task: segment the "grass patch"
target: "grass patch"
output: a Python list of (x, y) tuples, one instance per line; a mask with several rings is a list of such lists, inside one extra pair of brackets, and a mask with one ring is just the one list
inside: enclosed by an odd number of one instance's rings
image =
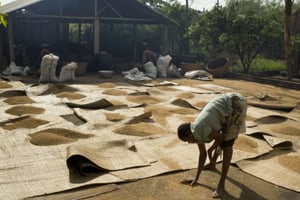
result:
[[(273, 60), (264, 58), (257, 56), (253, 61), (251, 64), (249, 72), (256, 72), (275, 71), (285, 71), (286, 69), (286, 64), (284, 60)], [(239, 59), (234, 67), (237, 71), (243, 71), (243, 68), (241, 63)]]

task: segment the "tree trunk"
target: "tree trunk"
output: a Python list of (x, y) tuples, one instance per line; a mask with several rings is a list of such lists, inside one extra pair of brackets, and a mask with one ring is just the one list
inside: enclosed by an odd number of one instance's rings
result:
[(287, 67), (287, 80), (292, 80), (292, 75), (293, 71), (292, 60), (293, 59), (292, 54), (291, 35), (292, 11), (293, 0), (285, 0), (285, 32), (284, 36), (285, 48), (285, 55)]
[(189, 0), (186, 0), (186, 11), (188, 11), (189, 5)]
[(3, 32), (5, 32), (0, 29), (0, 69), (2, 72), (3, 68), (3, 62), (4, 64), (3, 59), (3, 41), (2, 36), (3, 38)]

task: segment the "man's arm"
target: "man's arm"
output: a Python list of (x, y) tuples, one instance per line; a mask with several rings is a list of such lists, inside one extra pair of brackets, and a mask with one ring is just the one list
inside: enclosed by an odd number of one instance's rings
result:
[[(213, 130), (212, 130), (209, 136), (210, 138), (214, 139), (214, 143), (213, 144), (208, 150), (208, 156), (211, 164), (215, 164), (216, 160), (215, 159), (214, 160), (212, 155), (214, 150), (216, 150), (217, 147), (221, 145), (221, 144), (224, 140), (224, 135), (219, 133), (217, 132), (219, 131)], [(215, 155), (214, 157), (216, 158)]]
[(192, 180), (191, 186), (192, 186), (197, 182), (201, 172), (204, 166), (206, 160), (207, 154), (205, 144), (198, 144), (199, 153), (198, 166), (196, 175), (193, 181)]
[(199, 177), (201, 172), (204, 167), (205, 161), (207, 156), (205, 144), (198, 144), (199, 154), (198, 166), (196, 175), (194, 179), (185, 179), (180, 183), (187, 184), (191, 184), (189, 185), (194, 186), (198, 180)]

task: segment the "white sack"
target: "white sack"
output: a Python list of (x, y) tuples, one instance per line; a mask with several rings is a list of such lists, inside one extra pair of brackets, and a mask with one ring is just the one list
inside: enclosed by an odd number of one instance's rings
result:
[(63, 66), (60, 72), (59, 79), (60, 82), (64, 82), (77, 80), (76, 79), (75, 75), (75, 71), (78, 67), (78, 64), (76, 62), (72, 62), (70, 63), (66, 64), (68, 65)]
[(59, 59), (59, 57), (51, 53), (50, 54), (43, 56), (41, 64), (41, 73), (39, 81), (42, 83), (52, 82), (56, 82), (58, 81), (56, 75), (56, 66)]
[(10, 67), (7, 67), (4, 71), (3, 69), (2, 74), (7, 75), (18, 75), (22, 74), (23, 70), (23, 67), (19, 66), (16, 66), (15, 62), (13, 61), (12, 61), (9, 66)]
[(180, 77), (180, 72), (178, 68), (175, 64), (172, 63), (168, 68), (168, 76), (171, 77)]
[(172, 59), (173, 58), (169, 55), (165, 55), (167, 56), (159, 56), (158, 60), (157, 61), (158, 76), (161, 77), (166, 78), (167, 76), (167, 72), (170, 62)]
[(153, 79), (156, 79), (157, 77), (157, 72), (158, 74), (156, 66), (152, 63), (154, 62), (149, 61), (145, 63), (143, 67), (144, 67), (145, 73), (145, 75)]
[(207, 78), (208, 80), (212, 80), (212, 75), (206, 71), (204, 70), (191, 70), (193, 71), (189, 71), (185, 73), (184, 77), (189, 79), (200, 78)]

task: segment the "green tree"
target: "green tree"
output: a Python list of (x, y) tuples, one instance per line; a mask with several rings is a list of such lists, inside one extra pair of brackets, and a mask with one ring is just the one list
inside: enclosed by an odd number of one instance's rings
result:
[(185, 3), (186, 11), (190, 10), (189, 9), (189, 2), (193, 3), (193, 0), (186, 0), (186, 5)]
[(210, 56), (206, 56), (209, 58), (207, 59), (212, 58), (220, 54), (221, 54), (224, 49), (224, 47), (221, 43), (219, 39), (222, 34), (226, 31), (227, 20), (226, 15), (226, 10), (220, 6), (216, 5), (212, 10), (203, 14), (199, 20), (200, 21), (194, 21), (194, 22), (189, 28), (188, 34), (189, 34), (191, 39), (194, 46), (198, 45), (202, 50), (202, 53)]
[(277, 2), (277, 1), (274, 0), (270, 2), (266, 4), (265, 4), (263, 12), (260, 13), (265, 19), (267, 23), (265, 25), (263, 30), (263, 34), (265, 38), (265, 42), (264, 47), (262, 54), (266, 57), (272, 59), (283, 59), (284, 57), (284, 42), (282, 38), (284, 38), (284, 17), (283, 12), (284, 14), (284, 8), (283, 4)]
[(284, 22), (282, 14), (282, 6), (277, 6), (280, 4), (273, 1), (266, 3), (260, 0), (230, 0), (225, 7), (217, 5), (210, 11), (205, 13), (201, 18), (201, 20), (189, 27), (189, 33), (195, 44), (198, 43), (208, 56), (211, 59), (217, 56), (226, 55), (236, 55), (240, 60), (245, 73), (249, 72), (251, 64), (256, 56), (260, 53), (265, 53), (265, 55), (283, 57), (283, 29), (282, 29)]
[(174, 43), (173, 50), (174, 53), (185, 54), (190, 54), (190, 42), (189, 35), (187, 34), (189, 26), (195, 21), (199, 21), (201, 12), (193, 9), (189, 8), (186, 11), (186, 6), (181, 4), (176, 0), (172, 0), (166, 1), (157, 0), (157, 3), (155, 4), (155, 0), (144, 0), (144, 2), (148, 2), (147, 4), (152, 6), (152, 8), (158, 11), (166, 16), (171, 19), (172, 19), (178, 23), (175, 34), (176, 34)]
[(7, 26), (7, 22), (5, 18), (5, 15), (0, 13), (0, 24), (4, 26), (5, 28)]
[(254, 59), (262, 49), (265, 42), (264, 28), (266, 21), (264, 18), (257, 14), (259, 11), (257, 6), (255, 10), (250, 8), (253, 1), (250, 2), (249, 10), (246, 9), (248, 1), (243, 1), (242, 4), (230, 4), (227, 9), (227, 21), (226, 32), (222, 33), (220, 39), (223, 45), (236, 54), (239, 58), (242, 64), (243, 70), (245, 73), (249, 73), (250, 67)]
[[(5, 28), (7, 26), (7, 22), (5, 18), (7, 16), (4, 14), (0, 13), (0, 25), (3, 25)], [(0, 1), (0, 5), (1, 7), (1, 3)]]

